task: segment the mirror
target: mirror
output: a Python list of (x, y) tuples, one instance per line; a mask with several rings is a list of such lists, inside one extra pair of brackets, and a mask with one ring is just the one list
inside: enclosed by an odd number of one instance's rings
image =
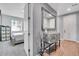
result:
[(56, 30), (56, 16), (51, 13), (47, 10), (43, 8), (42, 9), (42, 30), (45, 30), (43, 31), (48, 30), (46, 31), (51, 30), (53, 30), (51, 31)]

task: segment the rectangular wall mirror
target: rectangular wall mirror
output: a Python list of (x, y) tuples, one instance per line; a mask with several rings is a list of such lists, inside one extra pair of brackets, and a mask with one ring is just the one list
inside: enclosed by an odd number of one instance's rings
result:
[(42, 30), (56, 30), (56, 16), (51, 13), (47, 10), (43, 8), (42, 9)]

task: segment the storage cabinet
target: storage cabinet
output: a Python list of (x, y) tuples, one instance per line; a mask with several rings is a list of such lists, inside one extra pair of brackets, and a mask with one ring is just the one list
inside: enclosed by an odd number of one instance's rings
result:
[(9, 26), (6, 26), (0, 25), (0, 41), (10, 40), (11, 32), (11, 30)]

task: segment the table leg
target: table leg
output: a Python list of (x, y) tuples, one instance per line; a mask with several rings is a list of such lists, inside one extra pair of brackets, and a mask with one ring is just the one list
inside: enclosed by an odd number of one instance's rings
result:
[(49, 57), (50, 55), (50, 44), (49, 46)]
[(60, 46), (60, 39), (59, 41), (59, 48)]
[(45, 48), (45, 41), (44, 43), (44, 50)]
[(57, 47), (56, 43), (55, 41), (55, 52)]
[(45, 42), (43, 42), (43, 54), (45, 50)]

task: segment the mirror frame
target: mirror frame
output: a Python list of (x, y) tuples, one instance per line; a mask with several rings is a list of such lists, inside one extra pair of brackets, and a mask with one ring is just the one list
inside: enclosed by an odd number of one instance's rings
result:
[(44, 13), (42, 12), (44, 11), (50, 14), (55, 17), (55, 28), (46, 29), (49, 31), (53, 30), (54, 31), (55, 31), (57, 26), (56, 27), (56, 22), (57, 18), (56, 20), (56, 15), (53, 14), (49, 11), (43, 7), (41, 7), (41, 23), (42, 21), (41, 27), (42, 31), (44, 31), (43, 24), (44, 23), (43, 16)]

